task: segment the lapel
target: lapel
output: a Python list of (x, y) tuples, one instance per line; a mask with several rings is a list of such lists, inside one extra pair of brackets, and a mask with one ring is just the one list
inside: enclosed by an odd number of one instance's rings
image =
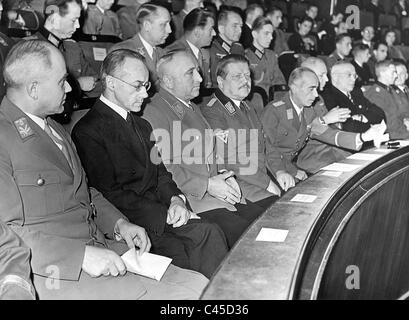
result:
[[(140, 38), (140, 36), (138, 32), (132, 39), (134, 43), (135, 48), (135, 52), (136, 51), (141, 54), (145, 57), (145, 61), (148, 66), (149, 69), (151, 70), (155, 70), (154, 62), (153, 60), (148, 53)], [(156, 50), (158, 50), (157, 47)]]
[(287, 120), (290, 125), (297, 133), (300, 131), (301, 125), (297, 112), (290, 98), (290, 94), (289, 92), (285, 95), (284, 99), (285, 105), (286, 106), (285, 111), (285, 115), (282, 117)]
[[(36, 123), (9, 100), (6, 96), (2, 102), (1, 107), (2, 111), (9, 120), (16, 131), (16, 133), (30, 152), (56, 166), (68, 176), (73, 178), (73, 173), (69, 165), (67, 160), (62, 152), (47, 134)], [(61, 135), (65, 140), (65, 135), (59, 130), (55, 130)], [(52, 129), (56, 129), (55, 123)], [(68, 144), (66, 139), (64, 143)]]

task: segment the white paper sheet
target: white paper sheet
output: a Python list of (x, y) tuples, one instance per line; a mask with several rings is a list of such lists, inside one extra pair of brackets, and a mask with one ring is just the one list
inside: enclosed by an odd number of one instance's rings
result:
[(369, 161), (373, 161), (378, 159), (382, 157), (383, 155), (378, 153), (374, 154), (370, 153), (357, 153), (348, 157), (347, 159), (356, 160)]
[(286, 239), (289, 232), (288, 230), (275, 229), (269, 228), (262, 228), (256, 239), (256, 241), (263, 242), (285, 242)]
[(332, 171), (347, 172), (351, 172), (361, 167), (361, 165), (356, 165), (340, 163), (334, 163), (332, 164), (321, 169), (321, 170), (328, 171)]
[(107, 50), (104, 48), (99, 48), (93, 47), (93, 53), (95, 62), (96, 61), (104, 61), (105, 58), (107, 54)]
[(296, 202), (309, 203), (313, 203), (318, 197), (313, 195), (303, 194), (297, 194), (292, 200), (291, 198), (291, 202)]
[(145, 252), (143, 255), (139, 256), (135, 249), (131, 249), (122, 255), (121, 257), (127, 267), (127, 271), (134, 273), (160, 281), (170, 264), (172, 259), (166, 257), (153, 254)]
[(343, 173), (344, 172), (331, 171), (325, 171), (321, 174), (322, 176), (333, 177), (337, 178), (340, 177)]

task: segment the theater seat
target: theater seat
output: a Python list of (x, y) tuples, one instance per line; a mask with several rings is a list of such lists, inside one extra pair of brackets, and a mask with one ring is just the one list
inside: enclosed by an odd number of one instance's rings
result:
[(367, 26), (373, 26), (374, 24), (374, 17), (372, 13), (371, 12), (363, 11), (364, 10), (360, 11), (360, 21), (361, 29), (362, 29)]
[(397, 20), (395, 16), (393, 15), (385, 14), (381, 14), (379, 17), (379, 27), (382, 27), (393, 28), (397, 26)]
[(109, 48), (116, 43), (123, 41), (119, 38), (114, 36), (100, 35), (89, 35), (81, 34), (76, 36), (72, 38), (77, 41), (81, 47), (87, 60), (89, 61), (94, 70), (99, 70), (102, 63), (107, 53)]

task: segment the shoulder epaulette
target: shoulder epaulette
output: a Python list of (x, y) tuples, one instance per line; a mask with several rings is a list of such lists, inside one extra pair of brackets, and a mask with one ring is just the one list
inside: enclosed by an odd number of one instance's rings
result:
[(285, 103), (285, 102), (281, 100), (280, 101), (274, 102), (272, 105), (275, 107), (279, 107), (286, 104)]
[(207, 104), (208, 107), (213, 107), (213, 106), (217, 100), (216, 96), (215, 98), (214, 96)]

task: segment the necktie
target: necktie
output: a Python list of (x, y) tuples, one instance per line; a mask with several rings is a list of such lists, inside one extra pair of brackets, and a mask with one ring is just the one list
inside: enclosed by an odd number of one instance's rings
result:
[(155, 69), (158, 61), (158, 59), (157, 48), (153, 48), (152, 58), (154, 66), (155, 66)]
[(201, 51), (202, 50), (199, 50), (198, 59), (198, 63), (199, 67), (202, 71), (203, 73), (203, 55)]
[(55, 135), (53, 133), (46, 120), (44, 130), (47, 134), (52, 140), (59, 148), (62, 152), (67, 160), (68, 163), (71, 169), (73, 169), (73, 165), (71, 157), (63, 140)]

